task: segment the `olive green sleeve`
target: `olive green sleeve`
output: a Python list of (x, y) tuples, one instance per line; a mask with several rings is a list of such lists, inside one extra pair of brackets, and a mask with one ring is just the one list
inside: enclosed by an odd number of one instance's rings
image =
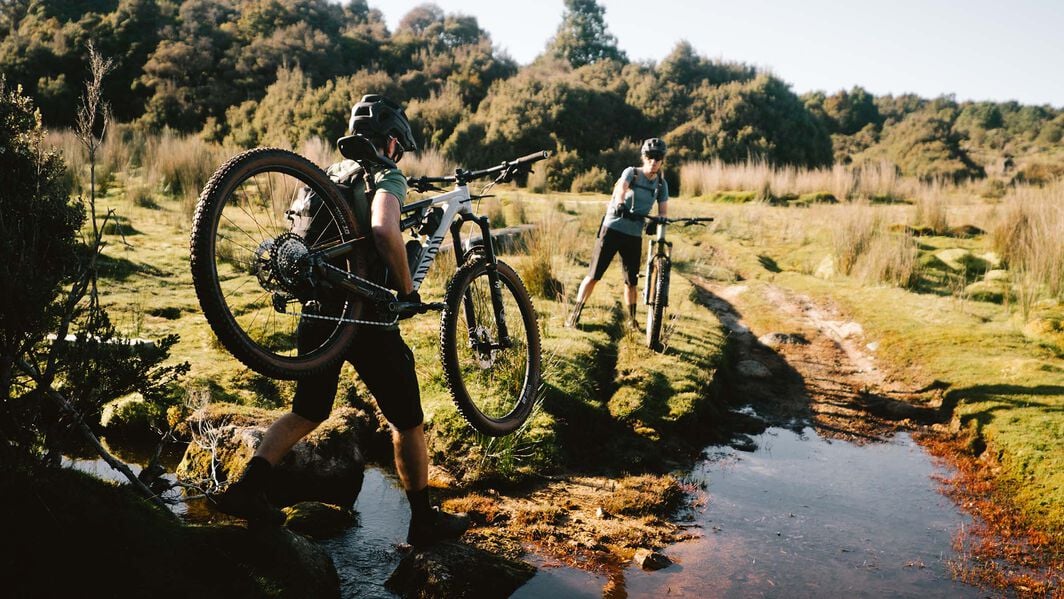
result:
[(397, 169), (391, 169), (386, 171), (380, 172), (375, 175), (375, 185), (378, 190), (383, 190), (393, 195), (398, 198), (401, 204), (405, 203), (407, 192), (407, 184), (406, 179), (401, 170)]

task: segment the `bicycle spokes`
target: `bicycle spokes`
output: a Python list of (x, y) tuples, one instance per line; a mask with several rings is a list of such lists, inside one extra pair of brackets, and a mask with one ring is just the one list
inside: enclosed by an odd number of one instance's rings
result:
[(298, 332), (301, 320), (315, 318), (318, 337), (327, 338), (344, 312), (343, 299), (320, 297), (313, 265), (315, 250), (349, 240), (352, 234), (343, 235), (340, 216), (334, 213), (298, 178), (286, 172), (267, 170), (250, 174), (236, 183), (225, 198), (220, 210), (215, 237), (215, 261), (222, 300), (239, 326), (251, 341), (280, 356), (293, 356), (299, 353)]
[(464, 318), (460, 319), (460, 329), (456, 337), (468, 341), (464, 344), (460, 343), (457, 349), (462, 378), (467, 391), (479, 410), (488, 417), (499, 418), (510, 413), (522, 395), (527, 370), (528, 350), (522, 322), (511, 323), (511, 328), (518, 327), (512, 334), (502, 337), (507, 328), (499, 318), (507, 312), (519, 314), (519, 309), (511, 294), (496, 288), (500, 310), (496, 312), (489, 275), (485, 272), (471, 280), (464, 297)]

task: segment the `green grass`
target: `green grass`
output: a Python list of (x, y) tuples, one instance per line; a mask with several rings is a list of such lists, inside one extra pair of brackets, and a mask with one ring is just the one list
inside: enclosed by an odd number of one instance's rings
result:
[[(738, 212), (748, 208), (717, 206), (725, 230), (719, 233), (704, 233), (706, 244), (717, 246), (744, 285), (754, 287), (770, 283), (820, 298), (830, 298), (864, 327), (866, 340), (878, 342), (877, 358), (914, 372), (951, 383), (946, 402), (956, 403), (954, 428), (974, 431), (1000, 465), (999, 483), (1010, 490), (1019, 507), (1045, 530), (1064, 531), (1064, 367), (1059, 323), (1064, 315), (1064, 307), (1050, 299), (1040, 302), (1038, 316), (1028, 324), (1013, 304), (978, 301), (965, 287), (991, 267), (984, 258), (991, 247), (986, 235), (971, 239), (920, 237), (921, 282), (912, 291), (890, 286), (862, 284), (857, 278), (835, 275), (828, 278), (812, 277), (812, 266), (830, 255), (830, 230), (837, 207), (820, 207), (809, 210), (761, 207), (757, 214)], [(743, 317), (772, 331), (788, 324), (773, 317), (768, 305), (749, 310)], [(969, 251), (951, 267), (935, 256), (954, 248)], [(881, 206), (887, 224), (899, 216), (894, 207)], [(777, 269), (764, 267), (766, 255)]]
[[(696, 421), (701, 405), (708, 402), (708, 382), (723, 342), (716, 322), (688, 298), (690, 289), (681, 277), (674, 277), (672, 314), (676, 317), (665, 325), (670, 335), (665, 354), (656, 354), (641, 346), (643, 337), (626, 333), (619, 317), (620, 269), (616, 263), (601, 283), (584, 314), (585, 328), (572, 331), (561, 326), (576, 288), (586, 269), (602, 207), (593, 202), (606, 196), (570, 195), (535, 196), (503, 189), (500, 203), (530, 222), (541, 222), (554, 212), (556, 243), (563, 244), (548, 266), (562, 287), (552, 299), (532, 298), (540, 317), (544, 364), (542, 402), (524, 429), (499, 441), (479, 436), (460, 418), (447, 391), (439, 356), (439, 319), (435, 313), (403, 321), (404, 337), (414, 353), (434, 462), (470, 480), (488, 477), (514, 478), (567, 468), (600, 469), (617, 468), (627, 460), (648, 461), (644, 454), (655, 457), (647, 467), (661, 467), (660, 452), (653, 449), (659, 438), (673, 444), (672, 433)], [(200, 311), (189, 274), (187, 205), (177, 199), (163, 200), (154, 208), (141, 207), (118, 186), (100, 204), (116, 209), (122, 223), (139, 232), (124, 239), (109, 234), (105, 275), (101, 283), (103, 299), (123, 333), (152, 338), (176, 332), (181, 338), (170, 359), (191, 362), (185, 385), (209, 390), (214, 400), (271, 408), (288, 406), (294, 386), (291, 382), (271, 381), (244, 368), (219, 345)], [(450, 256), (441, 256), (420, 292), (425, 300), (442, 300), (447, 275), (454, 270)], [(501, 257), (525, 277), (538, 260), (524, 248)], [(339, 403), (350, 388), (357, 397), (369, 396), (349, 365), (344, 367)], [(677, 256), (693, 251), (677, 232)], [(563, 201), (573, 198), (579, 202), (560, 211)], [(599, 456), (589, 460), (591, 449)]]

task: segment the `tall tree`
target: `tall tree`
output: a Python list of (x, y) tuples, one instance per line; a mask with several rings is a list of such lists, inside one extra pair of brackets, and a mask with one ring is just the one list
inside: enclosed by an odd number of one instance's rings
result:
[(605, 22), (605, 9), (594, 0), (565, 0), (565, 8), (561, 24), (555, 36), (548, 42), (547, 54), (566, 61), (575, 68), (607, 59), (627, 62), (627, 55), (617, 47), (617, 40), (607, 29)]

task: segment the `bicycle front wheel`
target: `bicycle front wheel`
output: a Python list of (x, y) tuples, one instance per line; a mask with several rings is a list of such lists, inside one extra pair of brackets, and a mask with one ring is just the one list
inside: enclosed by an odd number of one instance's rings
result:
[(646, 335), (647, 345), (652, 350), (659, 351), (662, 347), (661, 339), (662, 327), (665, 316), (665, 311), (668, 301), (670, 266), (668, 259), (663, 256), (656, 256), (653, 261), (653, 286), (651, 296), (652, 305), (648, 306)]
[[(322, 288), (311, 257), (315, 250), (356, 239), (361, 235), (352, 210), (326, 174), (306, 159), (285, 149), (261, 148), (245, 152), (228, 161), (214, 173), (200, 196), (192, 226), (191, 265), (194, 286), (203, 311), (220, 344), (248, 367), (270, 378), (293, 379), (319, 374), (338, 363), (356, 334), (355, 324), (347, 322), (361, 315), (362, 301)], [(359, 274), (364, 270), (364, 260), (358, 250), (333, 261), (333, 266)]]
[[(527, 420), (534, 406), (540, 382), (540, 343), (537, 317), (526, 289), (515, 271), (503, 262), (497, 262), (498, 288), (501, 310), (495, 310), (488, 267), (485, 258), (479, 257), (459, 269), (449, 283), (441, 325), (441, 358), (451, 395), (460, 413), (471, 426), (485, 435), (497, 437), (514, 432)], [(500, 318), (505, 325), (506, 337), (502, 335)]]

